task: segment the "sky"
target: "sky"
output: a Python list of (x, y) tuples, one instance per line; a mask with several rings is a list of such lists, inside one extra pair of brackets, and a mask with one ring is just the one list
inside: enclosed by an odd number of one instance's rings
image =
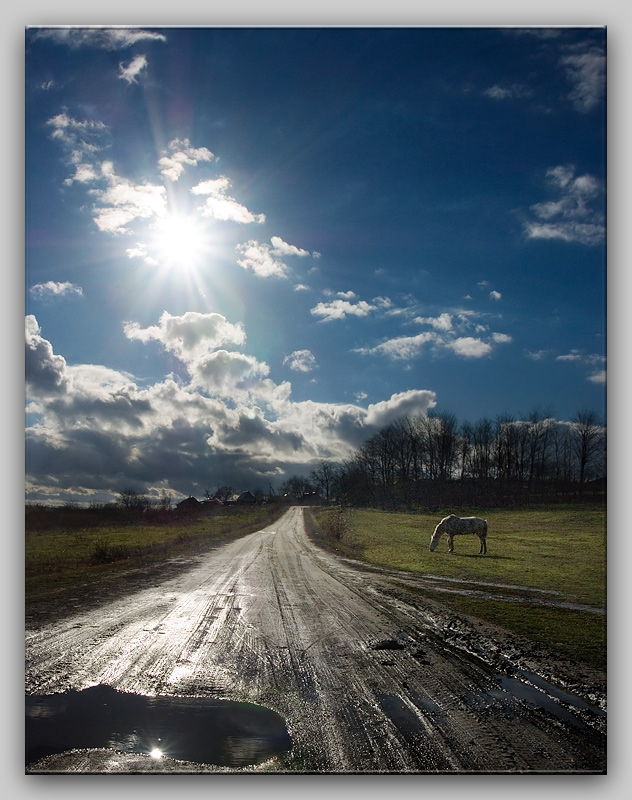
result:
[(508, 414), (519, 420), (536, 411), (566, 421), (587, 408), (605, 421), (606, 289), (606, 31), (599, 27), (305, 27), (28, 28), (26, 32), (26, 264), (25, 274), (27, 499), (32, 502), (109, 502), (126, 488), (157, 498), (164, 490), (177, 499), (229, 484), (239, 491), (278, 489), (287, 476), (309, 473), (321, 459), (345, 460), (372, 434), (403, 415), (448, 412), (464, 423)]

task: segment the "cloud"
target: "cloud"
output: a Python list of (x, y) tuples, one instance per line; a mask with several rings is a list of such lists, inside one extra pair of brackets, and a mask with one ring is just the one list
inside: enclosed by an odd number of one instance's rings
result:
[[(435, 317), (415, 317), (412, 322), (431, 326), (434, 330), (424, 331), (414, 336), (399, 336), (388, 339), (375, 346), (357, 348), (352, 351), (365, 355), (383, 356), (395, 361), (400, 360), (409, 361), (420, 355), (424, 349), (430, 348), (433, 355), (442, 355), (446, 350), (465, 358), (480, 358), (492, 352), (495, 345), (512, 342), (512, 336), (499, 332), (488, 334), (488, 327), (474, 321), (478, 315), (469, 311), (457, 311), (453, 313), (444, 312)], [(474, 331), (478, 336), (463, 335), (469, 331)], [(485, 334), (485, 338), (479, 338), (481, 334)]]
[(177, 317), (165, 311), (160, 317), (158, 325), (142, 328), (136, 323), (128, 322), (124, 324), (124, 332), (128, 339), (146, 342), (153, 340), (160, 342), (166, 349), (179, 357), (183, 362), (188, 363), (203, 357), (211, 350), (227, 344), (241, 345), (245, 342), (246, 336), (243, 325), (230, 323), (223, 315), (216, 313), (203, 313), (190, 311)]
[(450, 342), (446, 342), (445, 346), (453, 351), (458, 355), (468, 358), (479, 358), (489, 354), (492, 350), (492, 345), (474, 337), (460, 337)]
[(603, 241), (605, 233), (603, 202), (603, 187), (595, 177), (589, 174), (576, 176), (574, 165), (562, 165), (549, 169), (546, 174), (549, 184), (558, 198), (535, 204), (529, 208), (537, 219), (526, 222), (525, 229), (528, 238), (557, 239), (567, 242), (576, 242), (587, 245), (594, 245)]
[(196, 195), (208, 195), (204, 205), (197, 208), (202, 215), (214, 218), (221, 221), (232, 221), (242, 223), (265, 223), (265, 215), (252, 213), (233, 198), (226, 194), (231, 185), (227, 177), (223, 176), (219, 178), (201, 182), (192, 188), (191, 192)]
[(341, 320), (348, 316), (366, 317), (370, 312), (376, 310), (377, 306), (362, 300), (354, 303), (344, 299), (337, 299), (330, 302), (320, 302), (313, 308), (309, 311), (312, 315), (322, 317), (322, 321), (326, 322), (336, 320)]
[(316, 361), (315, 357), (311, 351), (307, 349), (297, 350), (284, 358), (283, 363), (285, 365), (289, 365), (290, 369), (297, 371), (306, 373), (312, 371), (316, 365)]
[[(185, 165), (196, 166), (200, 160), (206, 162), (216, 160), (216, 156), (205, 147), (197, 148), (192, 147), (188, 138), (182, 139), (176, 138), (169, 143), (167, 152), (168, 154), (161, 157), (158, 162), (161, 173), (171, 181), (177, 181), (184, 171)], [(195, 187), (191, 190), (195, 193)]]
[(279, 256), (283, 256), (294, 255), (302, 257), (309, 256), (309, 251), (294, 246), (285, 242), (280, 237), (274, 236), (270, 239), (272, 246), (272, 254)]
[(47, 120), (46, 124), (52, 128), (51, 138), (62, 145), (68, 156), (69, 161), (78, 171), (82, 166), (89, 170), (89, 166), (85, 167), (83, 160), (87, 158), (93, 158), (97, 152), (104, 149), (108, 144), (107, 138), (109, 134), (109, 127), (97, 120), (78, 120), (69, 115), (65, 110)]
[(437, 341), (437, 335), (432, 332), (424, 332), (413, 336), (397, 337), (386, 341), (374, 347), (354, 349), (352, 352), (357, 352), (364, 355), (382, 355), (394, 360), (408, 360), (417, 356), (425, 345), (429, 343), (433, 343)]
[(83, 295), (82, 288), (69, 282), (62, 282), (49, 281), (33, 285), (28, 292), (34, 297), (41, 299), (47, 297), (54, 297), (72, 294)]
[(125, 325), (126, 336), (140, 343), (158, 342), (185, 363), (193, 379), (187, 385), (171, 376), (142, 387), (133, 376), (95, 364), (68, 365), (41, 333), (36, 317), (26, 317), (29, 409), (35, 421), (27, 427), (28, 451), (27, 483), (30, 500), (112, 500), (126, 485), (156, 498), (165, 487), (177, 496), (202, 495), (210, 479), (245, 488), (267, 487), (272, 480), (279, 486), (283, 479), (322, 458), (338, 460), (351, 457), (363, 440), (402, 414), (423, 414), (436, 404), (432, 391), (416, 389), (396, 394), (365, 409), (352, 404), (293, 402), (289, 383), (276, 384), (264, 377), (267, 367), (248, 355), (223, 349), (221, 343), (243, 343), (245, 331), (218, 314), (188, 313), (178, 317), (165, 312), (155, 326)]
[(260, 277), (271, 277), (271, 276), (283, 278), (288, 275), (288, 266), (282, 261), (274, 257), (271, 246), (265, 243), (260, 243), (254, 240), (250, 240), (236, 246), (236, 250), (242, 256), (236, 262), (245, 269), (251, 269), (254, 273)]
[(532, 96), (533, 92), (526, 87), (519, 84), (512, 84), (512, 85), (504, 87), (497, 85), (490, 87), (483, 92), (484, 95), (494, 100), (503, 101), (501, 100), (520, 99)]
[(577, 349), (573, 349), (568, 353), (556, 356), (556, 361), (564, 363), (574, 363), (579, 366), (588, 366), (592, 370), (587, 374), (586, 380), (593, 383), (606, 383), (606, 371), (605, 367), (606, 361), (606, 357), (600, 354), (588, 353), (584, 353)]
[(51, 344), (41, 336), (41, 330), (35, 316), (27, 315), (25, 319), (26, 349), (26, 378), (27, 392), (45, 397), (61, 393), (67, 384), (66, 363), (65, 358), (54, 354)]
[(489, 294), (489, 298), (493, 300), (500, 301), (498, 300), (502, 299), (502, 294), (496, 290), (492, 290)]
[(40, 39), (49, 39), (59, 44), (68, 46), (72, 48), (86, 47), (96, 47), (108, 50), (122, 49), (133, 45), (139, 42), (146, 42), (153, 41), (166, 42), (167, 38), (162, 34), (145, 30), (132, 28), (105, 28), (70, 27), (66, 28), (47, 28), (35, 30), (34, 37)]
[(415, 317), (414, 322), (421, 324), (428, 324), (437, 330), (448, 331), (452, 329), (453, 323), (451, 314), (447, 313), (443, 313), (436, 317)]
[(148, 219), (154, 216), (162, 216), (166, 213), (167, 203), (166, 189), (162, 186), (148, 183), (134, 184), (128, 180), (117, 175), (111, 162), (106, 161), (101, 164), (101, 174), (106, 180), (109, 186), (105, 189), (90, 189), (89, 194), (97, 200), (93, 209), (94, 220), (99, 230), (115, 234), (128, 232), (128, 225), (135, 219)]
[(119, 78), (125, 80), (129, 83), (133, 83), (137, 82), (137, 78), (141, 71), (147, 67), (148, 63), (147, 59), (145, 55), (138, 55), (133, 58), (125, 65), (122, 63), (119, 64)]
[(582, 113), (587, 113), (600, 106), (605, 93), (606, 79), (606, 57), (601, 49), (594, 47), (582, 52), (572, 53), (561, 58), (561, 64), (565, 69), (568, 80), (573, 84), (573, 88), (569, 95), (570, 100), (578, 111)]

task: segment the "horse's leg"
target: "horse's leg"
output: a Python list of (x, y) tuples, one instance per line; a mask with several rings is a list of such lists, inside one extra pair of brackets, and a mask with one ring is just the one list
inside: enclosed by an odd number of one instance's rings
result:
[(486, 554), (486, 539), (483, 535), (479, 537), (480, 541), (480, 545), (479, 554)]
[(448, 552), (451, 553), (453, 552), (453, 535), (449, 534), (448, 535), (448, 541), (449, 547)]

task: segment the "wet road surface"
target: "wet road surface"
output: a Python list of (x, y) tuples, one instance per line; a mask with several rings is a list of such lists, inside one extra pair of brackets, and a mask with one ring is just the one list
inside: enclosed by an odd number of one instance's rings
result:
[[(484, 646), (468, 649), (452, 644), (415, 593), (408, 590), (414, 576), (396, 585), (386, 572), (360, 570), (311, 544), (305, 532), (302, 508), (291, 508), (277, 523), (195, 559), (188, 572), (98, 608), (26, 632), (26, 694), (43, 695), (103, 686), (140, 696), (219, 699), (255, 704), (275, 712), (284, 719), (292, 746), (261, 764), (253, 754), (252, 768), (286, 772), (551, 773), (605, 772), (605, 713), (557, 690), (525, 671), (518, 676), (502, 674)], [(182, 756), (157, 759), (141, 752), (120, 752), (120, 742), (107, 748), (75, 743), (75, 750), (27, 766), (27, 771), (74, 772), (212, 771), (225, 768)]]

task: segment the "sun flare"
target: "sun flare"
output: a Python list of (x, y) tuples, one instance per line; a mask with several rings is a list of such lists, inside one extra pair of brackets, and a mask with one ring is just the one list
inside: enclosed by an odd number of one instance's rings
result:
[(196, 218), (171, 214), (161, 219), (156, 225), (152, 245), (159, 263), (164, 266), (188, 269), (197, 266), (208, 248), (207, 235), (204, 227)]

